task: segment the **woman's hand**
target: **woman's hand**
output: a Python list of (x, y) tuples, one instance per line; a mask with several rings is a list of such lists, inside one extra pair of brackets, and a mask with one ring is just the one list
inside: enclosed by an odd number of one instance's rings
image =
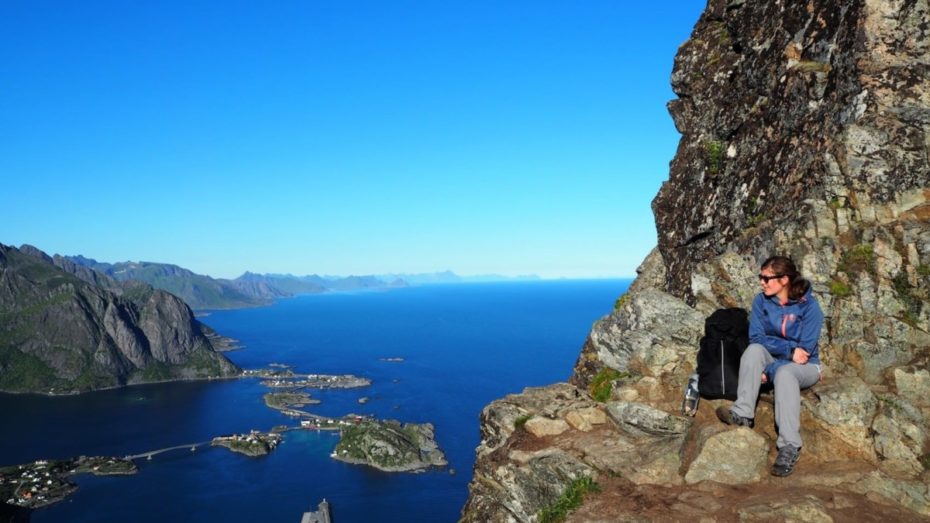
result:
[(792, 361), (799, 364), (805, 364), (808, 362), (810, 355), (807, 351), (802, 348), (798, 347), (794, 349), (792, 356)]

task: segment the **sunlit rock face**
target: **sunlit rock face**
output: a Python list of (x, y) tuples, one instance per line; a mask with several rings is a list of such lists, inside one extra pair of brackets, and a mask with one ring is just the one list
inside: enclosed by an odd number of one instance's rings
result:
[[(787, 252), (800, 259), (813, 253), (825, 265), (811, 266), (826, 279), (834, 274), (843, 250), (880, 236), (894, 244), (905, 265), (920, 264), (921, 242), (926, 248), (926, 229), (919, 222), (926, 223), (928, 167), (930, 111), (930, 72), (926, 58), (930, 49), (927, 3), (902, 1), (722, 2), (711, 2), (676, 58), (671, 84), (678, 97), (668, 107), (682, 138), (667, 181), (653, 202), (662, 257), (667, 268), (667, 291), (693, 304), (692, 275), (698, 265), (729, 251), (763, 258), (770, 252)], [(908, 245), (915, 244), (918, 259), (909, 260)]]
[[(593, 476), (603, 490), (590, 495), (570, 520), (782, 519), (808, 513), (831, 519), (912, 519), (930, 515), (930, 455), (926, 436), (930, 422), (930, 88), (930, 13), (927, 0), (782, 1), (711, 0), (675, 59), (671, 82), (677, 97), (668, 108), (682, 137), (667, 180), (653, 202), (659, 245), (641, 264), (636, 280), (611, 312), (595, 323), (577, 361), (570, 383), (532, 390), (494, 402), (482, 413), (482, 438), (464, 517), (465, 521), (531, 521), (579, 476)], [(759, 263), (772, 254), (790, 255), (813, 285), (826, 317), (820, 345), (825, 380), (802, 394), (802, 457), (789, 483), (767, 474), (775, 453), (774, 407), (770, 393), (761, 396), (753, 431), (722, 426), (712, 412), (726, 401), (703, 401), (694, 420), (678, 420), (682, 390), (693, 367), (705, 317), (719, 307), (749, 307), (758, 287)], [(529, 416), (567, 420), (568, 428), (555, 434), (531, 433), (519, 421)], [(580, 408), (603, 408), (608, 422), (595, 427), (570, 422), (567, 412)], [(677, 429), (668, 435), (641, 430), (625, 414), (648, 413), (631, 419), (643, 424), (660, 420)]]

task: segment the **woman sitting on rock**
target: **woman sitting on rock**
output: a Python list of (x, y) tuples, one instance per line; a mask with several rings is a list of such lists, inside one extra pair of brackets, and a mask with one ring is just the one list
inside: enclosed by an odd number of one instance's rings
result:
[(755, 407), (761, 383), (774, 382), (775, 416), (778, 433), (777, 443), (778, 454), (772, 469), (773, 476), (786, 476), (791, 474), (800, 454), (802, 443), (800, 435), (800, 391), (817, 383), (821, 376), (818, 343), (823, 322), (823, 314), (817, 301), (812, 295), (810, 282), (802, 278), (791, 258), (775, 256), (763, 262), (759, 276), (762, 291), (753, 301), (749, 330), (750, 344), (742, 355), (740, 363), (737, 399), (730, 409), (719, 407), (715, 414), (726, 424), (753, 427)]

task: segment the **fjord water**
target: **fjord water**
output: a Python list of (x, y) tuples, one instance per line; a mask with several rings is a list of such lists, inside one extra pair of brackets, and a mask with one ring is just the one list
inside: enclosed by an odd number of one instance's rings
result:
[[(301, 373), (356, 374), (373, 379), (371, 388), (309, 392), (323, 403), (305, 410), (337, 417), (351, 412), (435, 425), (437, 441), (449, 460), (449, 467), (417, 474), (383, 472), (330, 460), (329, 454), (339, 437), (330, 432), (290, 431), (280, 447), (264, 458), (249, 458), (217, 447), (174, 451), (138, 462), (139, 474), (126, 477), (76, 476), (80, 490), (66, 501), (33, 513), (33, 522), (70, 521), (78, 522), (249, 521), (294, 522), (324, 498), (330, 501), (336, 523), (379, 521), (432, 522), (456, 521), (465, 501), (479, 435), (479, 412), (488, 402), (525, 388), (566, 380), (593, 321), (610, 311), (616, 298), (626, 290), (628, 280), (557, 281), (420, 286), (381, 292), (334, 293), (288, 298), (268, 307), (215, 312), (201, 319), (221, 333), (238, 339), (247, 348), (226, 354), (245, 369), (285, 362)], [(32, 395), (0, 395), (5, 430), (0, 431), (0, 465), (83, 455), (128, 455), (161, 448), (206, 441), (217, 435), (296, 423), (262, 404), (266, 389), (255, 378), (145, 385), (68, 397), (51, 398)], [(402, 362), (382, 361), (400, 357)]]

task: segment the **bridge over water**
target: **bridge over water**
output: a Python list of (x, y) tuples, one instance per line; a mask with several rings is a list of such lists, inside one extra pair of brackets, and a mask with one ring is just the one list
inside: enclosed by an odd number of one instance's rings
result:
[[(137, 454), (125, 456), (125, 459), (134, 460), (143, 458), (150, 459), (154, 456), (163, 453), (176, 450), (187, 449), (193, 451), (202, 446), (209, 446), (212, 442), (212, 438), (211, 440), (195, 443), (185, 444), (143, 452)], [(302, 427), (297, 426), (295, 427), (289, 427), (279, 432), (286, 432), (294, 430), (300, 430)], [(309, 415), (312, 417), (324, 420), (328, 418), (320, 416)]]
[(154, 456), (163, 453), (175, 450), (186, 449), (193, 451), (202, 446), (209, 445), (213, 440), (207, 440), (209, 441), (174, 446), (165, 448), (148, 451), (133, 455), (129, 455), (125, 456), (125, 459), (132, 460), (144, 458), (150, 459)]

